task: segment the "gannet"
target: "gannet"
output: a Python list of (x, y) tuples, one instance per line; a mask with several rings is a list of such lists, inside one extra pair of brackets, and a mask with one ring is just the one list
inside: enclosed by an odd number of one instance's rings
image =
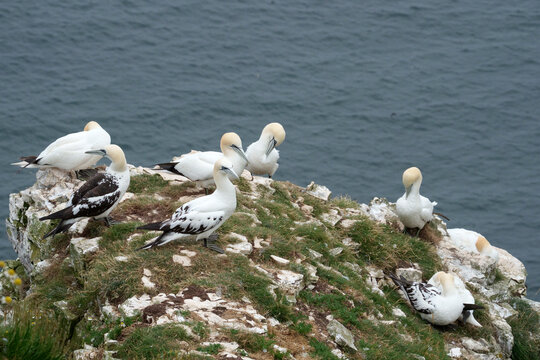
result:
[[(461, 302), (469, 304), (474, 304), (475, 302), (474, 298), (471, 293), (466, 287), (463, 281), (456, 275), (451, 274), (454, 279), (454, 283), (460, 296)], [(464, 310), (458, 319), (462, 321), (478, 327), (482, 327), (482, 325), (475, 319), (473, 314), (473, 310)], [(432, 276), (427, 283), (436, 287), (441, 291), (442, 291), (441, 277), (444, 276), (445, 272), (438, 272)]]
[(396, 212), (403, 224), (408, 228), (415, 228), (422, 229), (426, 223), (432, 220), (433, 216), (433, 207), (438, 204), (436, 202), (432, 202), (427, 198), (420, 195), (419, 191), (422, 180), (422, 175), (420, 171), (417, 167), (412, 167), (404, 171), (402, 181), (406, 190), (405, 194), (398, 199), (396, 203)]
[(467, 251), (481, 254), (489, 257), (493, 259), (498, 263), (499, 255), (495, 249), (488, 241), (485, 237), (478, 233), (473, 231), (460, 228), (454, 229), (448, 229), (448, 233), (453, 243), (458, 247)]
[(76, 170), (87, 169), (94, 165), (100, 160), (101, 156), (87, 153), (87, 151), (103, 149), (111, 143), (110, 135), (95, 121), (91, 121), (86, 124), (83, 131), (66, 135), (56, 140), (48, 146), (37, 156), (29, 156), (21, 157), (21, 162), (11, 164), (23, 167), (36, 168), (54, 167), (66, 170)]
[(216, 189), (212, 194), (201, 197), (188, 202), (177, 209), (170, 219), (160, 222), (153, 223), (142, 226), (137, 229), (164, 231), (163, 233), (153, 241), (138, 249), (147, 249), (158, 246), (161, 246), (173, 240), (192, 237), (197, 240), (204, 239), (204, 246), (223, 254), (223, 250), (213, 244), (208, 243), (209, 237), (234, 213), (236, 206), (236, 192), (235, 187), (230, 180), (228, 176), (239, 178), (233, 168), (233, 163), (224, 157), (215, 162), (213, 172)]
[(423, 319), (435, 325), (447, 325), (454, 322), (459, 318), (463, 311), (483, 308), (482, 306), (468, 303), (463, 303), (461, 296), (455, 284), (454, 278), (451, 274), (443, 273), (438, 276), (441, 286), (441, 290), (434, 286), (428, 283), (412, 282), (406, 280), (402, 275), (399, 280), (394, 274), (387, 274), (397, 286), (399, 286), (408, 299), (413, 308), (418, 312)]
[(105, 219), (106, 223), (109, 224), (108, 216), (111, 212), (119, 203), (128, 188), (130, 181), (130, 174), (127, 165), (124, 153), (120, 147), (116, 145), (108, 145), (105, 149), (88, 151), (88, 153), (96, 156), (109, 158), (112, 162), (107, 168), (105, 173), (99, 173), (95, 175), (87, 181), (78, 189), (74, 193), (64, 209), (39, 219), (41, 221), (52, 219), (61, 219), (57, 227), (47, 234), (44, 238), (48, 237), (67, 230), (76, 222), (84, 218)]
[(286, 135), (285, 131), (282, 125), (278, 123), (270, 123), (264, 127), (259, 140), (253, 143), (247, 148), (246, 153), (249, 162), (246, 169), (251, 172), (252, 175), (267, 175), (271, 178), (278, 168), (279, 152), (275, 148), (281, 144), (284, 140)]
[(207, 190), (209, 186), (215, 184), (213, 175), (214, 163), (221, 158), (225, 157), (232, 163), (232, 167), (235, 173), (241, 175), (248, 161), (242, 147), (242, 142), (239, 136), (233, 132), (223, 134), (220, 143), (221, 152), (211, 151), (192, 153), (184, 156), (175, 162), (156, 164), (161, 168), (186, 177), (191, 180), (196, 182)]

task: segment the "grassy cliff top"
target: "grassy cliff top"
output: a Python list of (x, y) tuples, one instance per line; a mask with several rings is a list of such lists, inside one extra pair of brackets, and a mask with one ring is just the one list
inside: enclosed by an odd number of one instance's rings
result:
[[(204, 194), (191, 183), (166, 182), (158, 174), (132, 177), (129, 192), (134, 194), (110, 215), (120, 223), (107, 227), (99, 222), (89, 222), (82, 235), (61, 234), (51, 240), (47, 268), (25, 278), (20, 300), (8, 306), (15, 310), (14, 322), (4, 326), (8, 332), (10, 358), (17, 358), (16, 346), (50, 347), (43, 352), (60, 358), (82, 356), (84, 344), (93, 346), (87, 352), (103, 358), (136, 359), (203, 359), (207, 358), (298, 359), (445, 359), (453, 343), (469, 338), (485, 347), (487, 354), (497, 354), (490, 339), (499, 336), (484, 312), (477, 312), (475, 316), (485, 326), (481, 328), (459, 325), (441, 328), (432, 326), (415, 314), (392, 286), (375, 274), (400, 268), (414, 268), (421, 271), (424, 279), (444, 269), (433, 245), (438, 236), (434, 225), (422, 239), (403, 234), (396, 224), (382, 224), (368, 219), (359, 209), (359, 204), (345, 197), (325, 201), (310, 195), (302, 188), (287, 182), (239, 179), (237, 210), (218, 231), (220, 247), (227, 248), (226, 254), (220, 255), (195, 242), (174, 242), (152, 250), (135, 251), (158, 233), (135, 230), (140, 224), (167, 219), (180, 204)], [(516, 338), (523, 343), (523, 357), (536, 354), (529, 335), (539, 317), (527, 305), (516, 300), (521, 307), (515, 322)], [(352, 337), (348, 345), (339, 338), (336, 321), (347, 330), (340, 335)], [(55, 224), (36, 230), (44, 234)], [(132, 311), (132, 304), (139, 304), (139, 311)]]

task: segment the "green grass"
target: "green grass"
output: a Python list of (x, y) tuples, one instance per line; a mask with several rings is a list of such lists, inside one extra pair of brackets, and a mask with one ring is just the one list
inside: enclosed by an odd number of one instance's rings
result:
[(154, 175), (147, 175), (142, 175), (131, 177), (130, 181), (130, 185), (128, 191), (136, 194), (147, 193), (154, 193), (162, 189), (168, 185), (167, 181), (163, 180), (161, 176), (156, 174)]
[(214, 354), (218, 354), (222, 347), (221, 344), (215, 343), (217, 344), (211, 344), (207, 346), (197, 348), (198, 351), (206, 353), (216, 355)]
[[(513, 299), (512, 304), (519, 313), (508, 321), (512, 328), (512, 333), (514, 337), (514, 346), (512, 350), (512, 359), (517, 360), (525, 360), (540, 359), (540, 340), (538, 340), (538, 335), (540, 335), (540, 316), (531, 308), (529, 304), (522, 300), (518, 299)], [(532, 337), (536, 335), (536, 340)]]
[(19, 308), (13, 321), (4, 325), (0, 326), (0, 358), (14, 360), (60, 360), (65, 358), (62, 350), (62, 346), (66, 338), (67, 334), (58, 324), (55, 320), (24, 308)]
[(183, 328), (172, 325), (160, 325), (162, 326), (144, 327), (135, 328), (122, 343), (118, 349), (117, 357), (124, 359), (151, 359), (155, 358), (166, 359), (177, 359), (181, 348), (180, 342), (190, 340)]

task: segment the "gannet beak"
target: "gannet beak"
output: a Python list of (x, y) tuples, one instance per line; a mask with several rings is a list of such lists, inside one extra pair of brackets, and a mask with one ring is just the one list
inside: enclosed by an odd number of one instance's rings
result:
[(250, 163), (249, 162), (245, 153), (241, 148), (233, 144), (233, 145), (230, 146), (234, 149), (232, 150), (236, 151), (246, 162), (246, 163)]
[(230, 173), (233, 177), (235, 179), (239, 179), (239, 177), (236, 172), (232, 169), (231, 168), (227, 168), (226, 171), (226, 172)]
[(410, 185), (410, 186), (406, 188), (406, 194), (405, 198), (407, 199), (409, 195), (412, 188), (412, 185)]
[(277, 143), (277, 142), (274, 137), (272, 137), (268, 145), (268, 147), (266, 151), (266, 156), (270, 156), (269, 155), (274, 148), (276, 147)]
[(89, 154), (98, 155), (103, 157), (107, 155), (106, 150), (102, 149), (100, 150), (93, 150), (87, 151), (84, 153)]

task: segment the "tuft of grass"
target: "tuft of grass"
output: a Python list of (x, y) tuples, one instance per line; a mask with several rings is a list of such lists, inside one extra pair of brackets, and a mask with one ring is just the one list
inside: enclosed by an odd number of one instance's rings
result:
[(163, 180), (161, 176), (156, 174), (154, 175), (148, 175), (145, 174), (137, 176), (131, 177), (130, 181), (130, 185), (128, 191), (136, 194), (147, 193), (154, 193), (162, 189), (168, 185), (167, 181)]
[(312, 355), (317, 358), (327, 360), (339, 360), (339, 358), (331, 352), (330, 348), (324, 343), (319, 341), (315, 338), (311, 338), (310, 340), (310, 344), (313, 348)]
[(430, 278), (437, 270), (442, 268), (442, 265), (432, 246), (424, 241), (396, 232), (388, 226), (378, 224), (371, 221), (357, 221), (348, 234), (352, 239), (360, 245), (358, 253), (358, 257), (366, 263), (374, 265), (385, 270), (391, 270), (397, 267), (407, 265), (412, 262), (418, 263), (422, 267), (425, 278)]
[(518, 314), (511, 318), (508, 322), (512, 328), (512, 333), (514, 337), (514, 346), (512, 349), (512, 359), (525, 360), (540, 359), (540, 342), (539, 338), (540, 330), (540, 316), (531, 307), (527, 302), (517, 298), (511, 301), (512, 306), (518, 311)]
[(299, 334), (304, 335), (308, 335), (312, 330), (312, 325), (308, 323), (304, 322), (297, 322), (293, 327)]
[(0, 356), (3, 359), (18, 360), (60, 360), (65, 358), (62, 351), (62, 347), (67, 337), (66, 331), (53, 319), (35, 312), (28, 311), (28, 309), (18, 308), (15, 311), (15, 319), (11, 322), (5, 322), (0, 328), (0, 332), (2, 335), (0, 342)]
[(221, 348), (222, 348), (221, 344), (217, 343), (213, 344), (211, 344), (207, 346), (202, 347), (198, 347), (197, 350), (198, 351), (214, 355), (218, 354)]
[(330, 200), (331, 204), (338, 207), (342, 209), (353, 208), (359, 208), (359, 204), (348, 196), (346, 196), (340, 195), (342, 196), (335, 197)]
[(231, 339), (239, 344), (240, 348), (246, 350), (250, 352), (267, 352), (271, 350), (272, 346), (275, 342), (271, 339), (267, 337), (253, 333), (241, 332), (237, 330), (231, 330), (230, 335)]
[(166, 359), (177, 359), (179, 355), (181, 341), (189, 340), (188, 336), (183, 328), (172, 325), (159, 325), (159, 326), (135, 328), (128, 336), (118, 348), (118, 356), (122, 358), (131, 359), (151, 359), (155, 358)]

